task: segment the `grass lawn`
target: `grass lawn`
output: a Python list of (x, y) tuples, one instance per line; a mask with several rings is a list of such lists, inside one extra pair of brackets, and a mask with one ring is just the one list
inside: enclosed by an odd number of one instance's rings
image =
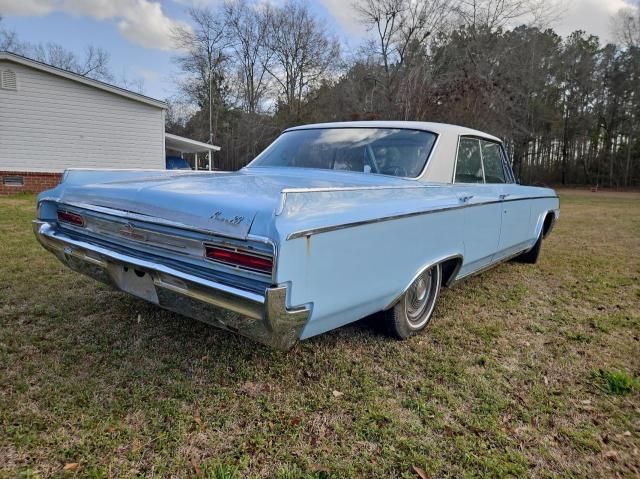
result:
[(29, 224), (35, 213), (33, 197), (0, 198), (0, 477), (275, 477), (279, 478), (418, 477), (417, 467), (429, 477), (518, 476), (553, 477), (632, 477), (640, 473), (640, 194), (569, 192), (561, 193), (561, 217), (536, 266), (508, 263), (443, 291), (429, 331), (402, 343), (386, 337), (369, 320), (302, 342), (288, 353), (274, 351), (237, 336), (164, 311), (67, 270), (36, 243)]

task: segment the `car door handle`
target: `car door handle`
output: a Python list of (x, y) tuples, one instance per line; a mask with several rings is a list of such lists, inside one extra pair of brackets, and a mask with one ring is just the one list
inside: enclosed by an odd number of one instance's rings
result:
[(506, 193), (508, 194), (500, 194), (499, 197), (500, 200), (503, 200), (510, 196), (512, 194)]
[(467, 195), (469, 196), (465, 196), (459, 197), (459, 199), (462, 203), (466, 203), (475, 196), (473, 195)]

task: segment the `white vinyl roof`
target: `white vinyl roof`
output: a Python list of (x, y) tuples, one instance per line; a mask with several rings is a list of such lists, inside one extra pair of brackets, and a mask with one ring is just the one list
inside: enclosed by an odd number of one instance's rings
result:
[(476, 136), (489, 139), (494, 141), (501, 142), (500, 139), (484, 132), (456, 125), (442, 123), (410, 121), (351, 121), (349, 122), (341, 122), (325, 123), (302, 125), (290, 128), (287, 131), (302, 129), (331, 128), (392, 128), (422, 130), (440, 134), (451, 133), (459, 135), (465, 135)]
[(62, 69), (6, 51), (0, 51), (0, 61), (7, 61), (19, 64), (45, 72), (96, 88), (121, 96), (163, 109), (167, 109), (167, 104), (162, 101), (137, 93), (106, 83), (96, 80)]
[(190, 153), (209, 152), (218, 151), (222, 148), (218, 146), (205, 143), (165, 132), (165, 148), (183, 153)]

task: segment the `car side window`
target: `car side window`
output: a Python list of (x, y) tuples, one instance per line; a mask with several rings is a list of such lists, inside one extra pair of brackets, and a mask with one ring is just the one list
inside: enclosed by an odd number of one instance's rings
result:
[(480, 140), (473, 138), (466, 138), (462, 137), (459, 141), (456, 163), (455, 183), (484, 183), (484, 176), (481, 153)]
[(508, 183), (517, 183), (515, 176), (512, 169), (511, 163), (504, 147), (500, 148), (505, 171), (506, 173)]
[(481, 140), (482, 150), (482, 157), (486, 183), (507, 183), (500, 145), (497, 143)]

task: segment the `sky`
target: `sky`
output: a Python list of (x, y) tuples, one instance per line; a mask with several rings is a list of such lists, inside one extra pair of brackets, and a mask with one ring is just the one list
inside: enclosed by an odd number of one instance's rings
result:
[[(89, 44), (102, 48), (110, 53), (110, 67), (116, 78), (131, 80), (143, 79), (143, 93), (155, 98), (162, 99), (175, 95), (178, 72), (172, 60), (177, 53), (172, 48), (170, 33), (173, 27), (188, 23), (187, 7), (192, 6), (214, 6), (222, 0), (0, 0), (0, 12), (3, 27), (16, 32), (20, 40), (35, 43), (57, 43), (73, 51), (80, 52)], [(562, 15), (552, 26), (559, 34), (566, 35), (578, 29), (597, 35), (604, 41), (611, 41), (610, 16), (633, 0), (555, 0), (560, 2)], [(367, 33), (354, 15), (351, 0), (308, 0), (313, 11), (326, 22), (329, 31), (341, 38), (347, 49), (355, 47), (366, 38)], [(278, 3), (283, 0), (260, 0)]]

